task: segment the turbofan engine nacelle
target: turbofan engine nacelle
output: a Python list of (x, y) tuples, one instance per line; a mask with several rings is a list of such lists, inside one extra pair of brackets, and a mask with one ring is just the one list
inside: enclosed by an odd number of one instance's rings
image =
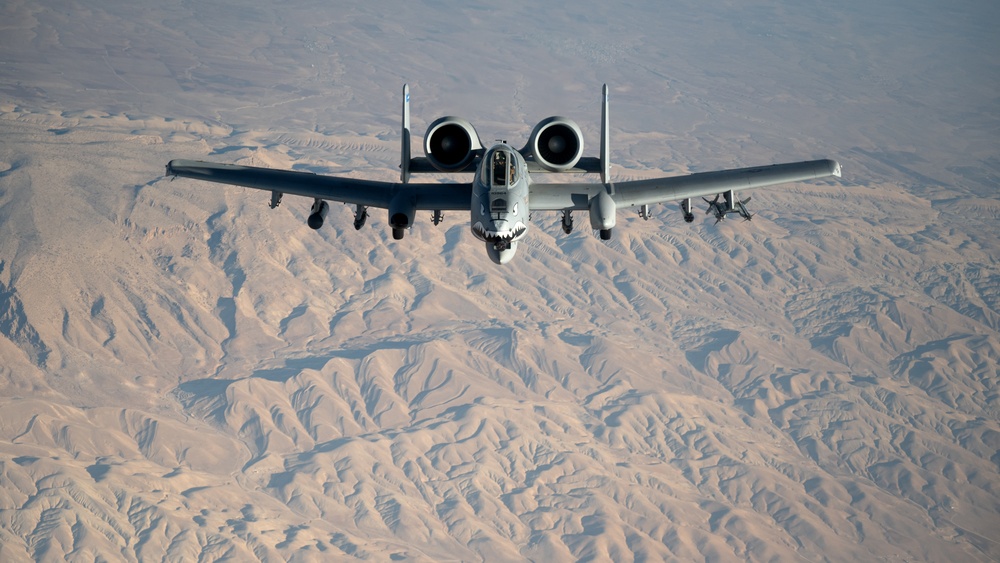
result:
[(453, 116), (446, 116), (438, 119), (431, 124), (424, 138), (424, 148), (427, 159), (436, 169), (445, 172), (453, 172), (465, 169), (473, 160), (482, 147), (479, 137), (473, 126), (465, 119)]
[(584, 146), (583, 137), (580, 129), (575, 122), (567, 118), (559, 116), (553, 116), (545, 119), (537, 124), (532, 132), (529, 144), (530, 151), (537, 163), (547, 170), (557, 172), (563, 171), (573, 168), (583, 155)]

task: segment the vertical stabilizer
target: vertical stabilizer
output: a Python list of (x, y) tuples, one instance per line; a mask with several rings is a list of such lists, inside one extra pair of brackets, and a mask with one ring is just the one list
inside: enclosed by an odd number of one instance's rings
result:
[(601, 136), (600, 153), (601, 181), (606, 184), (610, 181), (609, 138), (609, 90), (606, 82), (603, 86), (602, 99), (602, 115)]
[(409, 179), (410, 149), (410, 124), (409, 101), (409, 91), (408, 84), (404, 84), (403, 89), (402, 115), (401, 138), (401, 165), (400, 163), (401, 175), (400, 179), (402, 183), (407, 183)]

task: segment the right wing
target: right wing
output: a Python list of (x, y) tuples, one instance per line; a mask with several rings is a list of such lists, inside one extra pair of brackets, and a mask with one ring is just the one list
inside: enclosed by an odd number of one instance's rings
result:
[(812, 161), (699, 173), (682, 176), (619, 182), (612, 182), (607, 185), (600, 183), (563, 183), (559, 184), (535, 183), (531, 185), (530, 204), (531, 210), (588, 210), (590, 199), (606, 189), (618, 208), (645, 205), (713, 195), (732, 190), (736, 191), (785, 183), (797, 182), (841, 175), (840, 164), (833, 160), (826, 159)]
[(391, 201), (400, 195), (412, 197), (417, 210), (469, 210), (471, 203), (471, 184), (423, 184), (396, 183), (321, 175), (311, 173), (187, 160), (171, 160), (166, 167), (166, 175), (183, 177), (220, 183), (365, 206), (388, 208)]

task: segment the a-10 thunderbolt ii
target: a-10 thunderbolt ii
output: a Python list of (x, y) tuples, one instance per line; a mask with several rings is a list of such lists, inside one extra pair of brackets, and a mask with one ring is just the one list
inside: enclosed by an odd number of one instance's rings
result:
[[(616, 182), (610, 178), (608, 88), (605, 84), (602, 95), (602, 121), (599, 157), (583, 157), (584, 141), (576, 122), (561, 116), (548, 117), (536, 125), (526, 146), (518, 150), (502, 140), (485, 149), (474, 127), (467, 120), (449, 115), (433, 121), (424, 137), (425, 157), (410, 157), (409, 88), (403, 88), (400, 182), (390, 182), (338, 177), (303, 172), (175, 159), (166, 165), (166, 174), (271, 191), (271, 208), (277, 207), (284, 193), (314, 198), (307, 225), (316, 230), (322, 226), (329, 210), (328, 200), (356, 206), (354, 228), (361, 229), (371, 207), (386, 209), (394, 240), (399, 240), (413, 224), (418, 211), (431, 211), (434, 225), (441, 222), (444, 211), (469, 211), (472, 235), (484, 242), (489, 257), (497, 264), (509, 263), (528, 231), (530, 212), (553, 211), (562, 213), (562, 228), (568, 235), (573, 227), (573, 211), (587, 212), (591, 227), (608, 241), (616, 224), (617, 210), (634, 207), (643, 218), (648, 218), (650, 204), (678, 201), (686, 222), (693, 222), (692, 199), (702, 197), (718, 221), (733, 213), (749, 220), (752, 216), (736, 194), (740, 190), (842, 175), (839, 163), (828, 159), (708, 172), (662, 178)], [(533, 173), (600, 173), (600, 182), (534, 183)], [(409, 183), (411, 173), (475, 173), (470, 181), (449, 184)], [(703, 197), (715, 195), (714, 201)]]

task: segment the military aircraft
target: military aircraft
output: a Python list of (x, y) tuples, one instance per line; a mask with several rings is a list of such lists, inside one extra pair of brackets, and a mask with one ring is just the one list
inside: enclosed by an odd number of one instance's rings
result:
[[(271, 191), (270, 207), (278, 207), (284, 193), (314, 198), (307, 225), (319, 230), (329, 211), (328, 200), (355, 205), (354, 228), (359, 229), (365, 224), (370, 207), (387, 209), (393, 238), (400, 241), (420, 210), (431, 211), (434, 225), (441, 223), (444, 211), (469, 211), (472, 235), (484, 242), (489, 257), (497, 264), (509, 263), (528, 231), (530, 213), (538, 211), (561, 211), (563, 232), (573, 231), (573, 211), (587, 211), (591, 226), (604, 241), (610, 239), (619, 208), (636, 208), (640, 216), (648, 220), (650, 204), (678, 201), (686, 222), (693, 222), (692, 198), (702, 197), (719, 221), (734, 212), (749, 220), (752, 216), (735, 192), (746, 189), (842, 175), (839, 163), (829, 159), (709, 172), (653, 179), (615, 182), (610, 177), (608, 88), (605, 83), (602, 94), (602, 121), (599, 157), (583, 157), (584, 143), (580, 128), (570, 119), (560, 116), (547, 117), (534, 127), (527, 145), (518, 150), (502, 140), (485, 149), (473, 125), (458, 116), (444, 116), (431, 123), (424, 137), (424, 157), (410, 157), (409, 86), (403, 86), (400, 179), (399, 183), (320, 175), (312, 173), (186, 160), (171, 160), (165, 174)], [(448, 184), (409, 183), (411, 173), (474, 173), (471, 181)], [(600, 182), (545, 183), (532, 181), (533, 173), (600, 174)], [(703, 196), (716, 194), (713, 202)]]

